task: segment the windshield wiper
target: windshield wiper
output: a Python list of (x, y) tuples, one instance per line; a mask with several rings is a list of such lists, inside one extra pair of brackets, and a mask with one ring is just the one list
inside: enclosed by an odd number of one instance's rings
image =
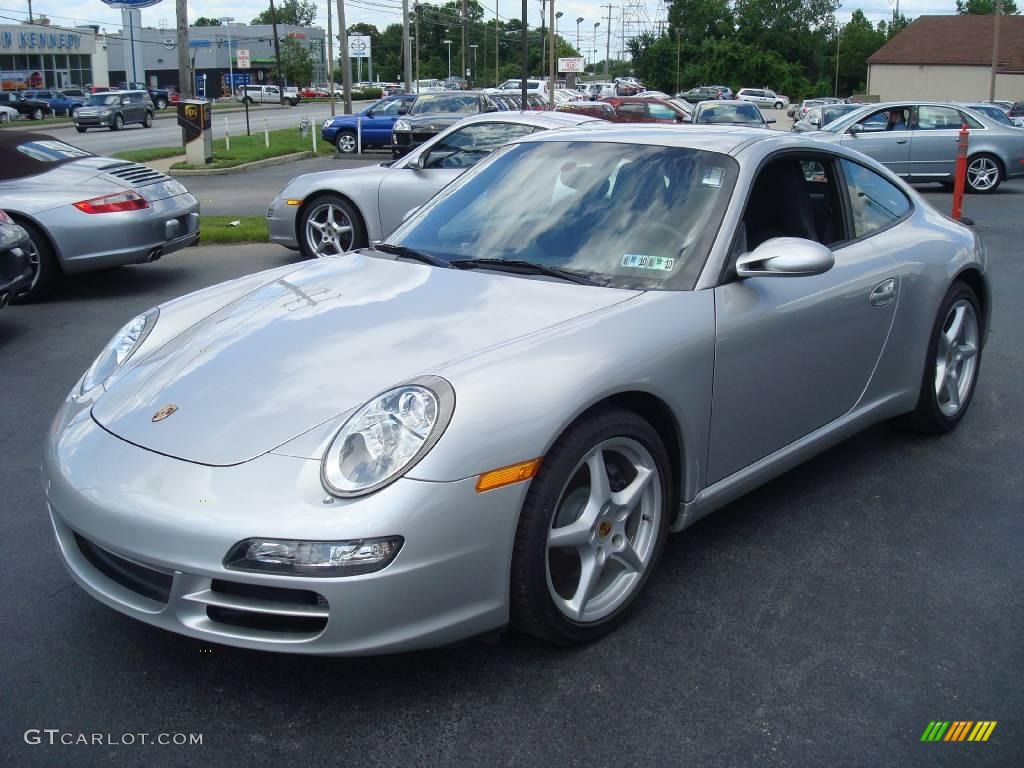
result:
[(478, 268), (524, 274), (535, 274), (553, 277), (584, 285), (597, 285), (601, 284), (579, 272), (523, 260), (490, 258), (472, 258), (470, 259), (457, 259), (449, 262), (450, 266), (457, 269), (473, 269)]
[(375, 250), (414, 260), (434, 266), (445, 267), (450, 267), (449, 263), (444, 260), (426, 253), (400, 245), (389, 244), (385, 243), (379, 243), (372, 248)]

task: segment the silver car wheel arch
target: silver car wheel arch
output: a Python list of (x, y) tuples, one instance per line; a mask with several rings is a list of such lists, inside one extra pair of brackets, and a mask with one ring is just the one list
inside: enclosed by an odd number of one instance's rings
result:
[[(546, 544), (545, 567), (549, 593), (556, 607), (569, 620), (580, 623), (590, 623), (604, 619), (626, 603), (635, 593), (652, 561), (664, 512), (660, 474), (652, 454), (637, 441), (622, 436), (604, 441), (589, 451), (574, 468), (560, 494)], [(579, 576), (572, 595), (567, 597), (556, 588), (552, 573), (552, 550), (574, 550), (579, 559)], [(624, 488), (613, 490), (609, 481), (608, 460), (610, 454), (615, 454), (628, 462), (635, 474)], [(571, 489), (572, 484), (585, 465), (589, 479), (588, 486)]]
[[(347, 213), (333, 202), (325, 201), (313, 205), (305, 220), (304, 235), (309, 252), (317, 258), (341, 254), (353, 248), (355, 234), (353, 224)], [(341, 245), (346, 236), (347, 240), (346, 245)]]
[(1000, 181), (1000, 171), (998, 163), (987, 155), (973, 158), (969, 163), (967, 171), (968, 181), (971, 187), (978, 190), (988, 190), (994, 188)]
[(977, 369), (977, 358), (979, 339), (979, 325), (974, 305), (966, 299), (961, 299), (951, 306), (941, 326), (936, 352), (935, 377), (934, 382), (937, 406), (945, 417), (954, 417), (970, 394)]

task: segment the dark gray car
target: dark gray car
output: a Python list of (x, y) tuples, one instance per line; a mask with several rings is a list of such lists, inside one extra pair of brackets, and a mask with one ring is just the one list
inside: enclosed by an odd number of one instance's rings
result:
[(139, 90), (111, 91), (92, 95), (86, 105), (78, 109), (73, 116), (76, 130), (82, 134), (90, 128), (107, 128), (111, 130), (119, 130), (126, 125), (137, 123), (146, 128), (152, 127), (155, 114), (155, 107), (147, 91)]

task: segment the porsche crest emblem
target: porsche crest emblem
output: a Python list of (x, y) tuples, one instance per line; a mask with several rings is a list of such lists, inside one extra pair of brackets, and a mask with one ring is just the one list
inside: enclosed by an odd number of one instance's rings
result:
[(152, 422), (159, 422), (167, 418), (179, 409), (175, 404), (168, 404), (163, 406), (157, 411), (156, 411), (152, 417)]

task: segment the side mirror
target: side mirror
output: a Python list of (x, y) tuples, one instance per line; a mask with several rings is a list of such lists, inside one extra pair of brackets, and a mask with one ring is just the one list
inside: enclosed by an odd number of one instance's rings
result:
[(766, 124), (772, 124), (776, 123), (776, 119), (774, 118), (766, 118), (765, 120)]
[(860, 133), (864, 131), (863, 125), (859, 124), (853, 124), (847, 131), (850, 135), (855, 136)]
[(736, 270), (738, 277), (743, 278), (760, 276), (765, 277), (808, 276), (821, 274), (831, 269), (835, 262), (832, 251), (819, 243), (801, 238), (787, 237), (771, 238), (750, 252), (742, 255), (737, 259)]
[(402, 221), (403, 223), (409, 219), (418, 212), (421, 206), (417, 206), (408, 210), (403, 216)]
[(427, 152), (422, 152), (407, 161), (407, 167), (416, 170), (422, 170), (426, 167), (425, 165), (427, 156)]
[(127, 97), (123, 97), (120, 101), (121, 105), (127, 105), (129, 104), (129, 100)]
[(399, 106), (398, 111), (398, 115), (406, 115), (409, 111), (409, 107), (408, 102), (404, 102)]

